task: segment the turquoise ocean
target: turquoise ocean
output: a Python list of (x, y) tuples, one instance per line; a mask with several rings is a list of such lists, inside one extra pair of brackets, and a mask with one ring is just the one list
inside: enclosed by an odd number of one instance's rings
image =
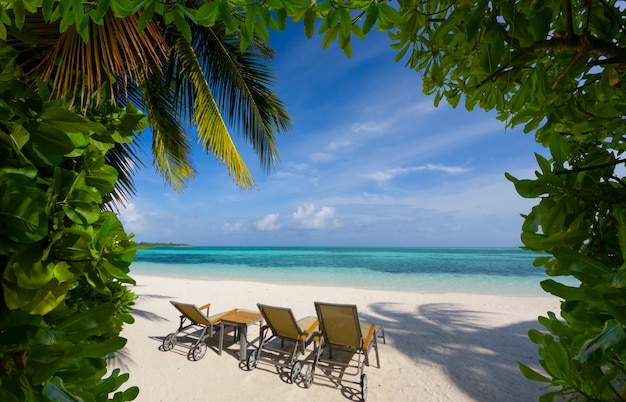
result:
[[(156, 247), (139, 250), (131, 267), (131, 274), (149, 275), (190, 279), (251, 281), (278, 284), (291, 284), (344, 287), (426, 293), (470, 293), (515, 296), (548, 296), (540, 287), (540, 281), (548, 278), (543, 269), (534, 267), (532, 262), (539, 254), (517, 248), (419, 248), (287, 247)], [(571, 278), (553, 278), (567, 284), (574, 284)]]

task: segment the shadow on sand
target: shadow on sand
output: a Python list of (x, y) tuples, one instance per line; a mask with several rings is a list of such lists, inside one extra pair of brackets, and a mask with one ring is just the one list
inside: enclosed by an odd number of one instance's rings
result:
[[(529, 380), (525, 379), (518, 368), (518, 360), (532, 367), (538, 367), (537, 347), (528, 338), (527, 333), (530, 328), (542, 329), (537, 321), (528, 321), (497, 328), (486, 328), (474, 323), (484, 320), (485, 315), (496, 314), (487, 312), (463, 310), (453, 303), (426, 304), (418, 306), (414, 313), (399, 313), (392, 303), (378, 303), (369, 306), (375, 316), (362, 314), (363, 321), (376, 322), (385, 327), (388, 342), (391, 341), (396, 349), (412, 360), (438, 366), (446, 373), (449, 380), (453, 382), (471, 398), (482, 402), (493, 401), (522, 401), (535, 400), (542, 393), (538, 390), (536, 395), (524, 395), (522, 390), (527, 389)], [(380, 351), (384, 366), (384, 344)], [(537, 359), (527, 362), (529, 356)], [(535, 383), (538, 389), (541, 384)]]

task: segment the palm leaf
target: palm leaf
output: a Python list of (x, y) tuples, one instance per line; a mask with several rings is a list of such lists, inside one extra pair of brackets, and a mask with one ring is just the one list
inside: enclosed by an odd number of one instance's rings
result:
[(274, 166), (278, 159), (275, 141), (275, 133), (289, 130), (291, 123), (285, 107), (276, 95), (269, 89), (274, 79), (268, 65), (261, 62), (271, 60), (274, 52), (256, 37), (246, 52), (239, 51), (239, 37), (235, 35), (226, 35), (224, 26), (219, 24), (212, 28), (195, 27), (193, 34), (193, 46), (196, 50), (202, 69), (206, 72), (210, 87), (218, 104), (224, 115), (228, 125), (234, 127), (253, 147), (264, 169), (269, 170)]
[(188, 82), (192, 84), (192, 92), (188, 99), (193, 99), (193, 111), (192, 118), (197, 127), (198, 138), (205, 151), (213, 153), (218, 160), (226, 165), (228, 172), (242, 188), (249, 188), (254, 186), (254, 181), (246, 165), (240, 155), (223, 120), (219, 109), (212, 94), (204, 73), (192, 47), (183, 37), (179, 36), (173, 47), (180, 65), (179, 72), (184, 79), (180, 81), (183, 85)]
[(157, 171), (175, 190), (180, 191), (184, 189), (188, 180), (195, 174), (190, 158), (191, 148), (189, 144), (190, 139), (187, 135), (184, 128), (179, 122), (183, 120), (172, 102), (174, 98), (171, 92), (171, 87), (167, 86), (166, 78), (161, 74), (150, 74), (148, 69), (148, 75), (138, 82), (138, 88), (141, 92), (140, 99), (145, 108), (152, 131), (152, 149), (155, 167)]
[(100, 104), (103, 84), (109, 85), (107, 92), (114, 101), (113, 94), (125, 91), (129, 83), (138, 80), (147, 65), (160, 70), (162, 63), (162, 55), (168, 52), (162, 29), (152, 20), (141, 33), (137, 32), (138, 15), (134, 15), (124, 18), (117, 18), (108, 12), (103, 19), (103, 25), (98, 25), (89, 19), (89, 31), (90, 39), (86, 44), (72, 25), (63, 34), (59, 33), (58, 23), (45, 22), (42, 16), (37, 14), (29, 15), (25, 23), (26, 28), (41, 39), (36, 47), (36, 52), (30, 47), (24, 61), (23, 67), (28, 75), (36, 75), (44, 81), (51, 83), (56, 92), (57, 97), (69, 97), (72, 101), (80, 104), (83, 108), (92, 103)]
[(137, 154), (139, 147), (137, 140), (127, 143), (117, 143), (115, 147), (107, 152), (105, 157), (106, 163), (114, 167), (118, 173), (118, 178), (115, 189), (110, 195), (113, 209), (119, 209), (119, 207), (124, 205), (128, 202), (130, 198), (136, 194), (136, 189), (132, 178), (137, 166), (145, 166)]

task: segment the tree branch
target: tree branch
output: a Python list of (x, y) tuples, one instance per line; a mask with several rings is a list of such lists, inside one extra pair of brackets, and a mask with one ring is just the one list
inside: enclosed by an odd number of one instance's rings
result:
[(572, 169), (563, 170), (555, 171), (554, 174), (556, 175), (560, 175), (580, 172), (594, 170), (617, 165), (626, 162), (626, 159), (619, 159), (614, 161), (605, 163), (603, 164)]

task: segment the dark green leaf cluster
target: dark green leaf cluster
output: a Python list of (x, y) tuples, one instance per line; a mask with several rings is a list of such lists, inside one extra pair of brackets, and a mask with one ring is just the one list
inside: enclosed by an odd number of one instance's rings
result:
[(124, 323), (132, 323), (131, 309), (136, 296), (124, 285), (135, 282), (127, 275), (136, 247), (115, 215), (104, 208), (117, 179), (117, 171), (106, 163), (106, 153), (118, 144), (131, 140), (134, 131), (142, 127), (143, 116), (131, 106), (121, 109), (101, 107), (86, 117), (76, 114), (60, 101), (45, 101), (46, 88), (41, 84), (37, 93), (15, 77), (15, 51), (3, 43), (0, 47), (0, 204), (0, 268), (2, 275), (2, 301), (0, 305), (0, 401), (73, 400), (103, 401), (111, 398), (118, 401), (133, 400), (139, 391), (136, 387), (117, 391), (129, 376), (116, 370), (107, 375), (106, 356), (122, 348), (127, 341), (119, 336)]
[(530, 338), (538, 344), (544, 375), (523, 364), (519, 365), (527, 378), (542, 381), (553, 387), (542, 399), (549, 400), (559, 395), (597, 400), (623, 400), (625, 394), (626, 362), (626, 269), (624, 265), (626, 250), (626, 185), (620, 167), (623, 163), (626, 96), (622, 86), (626, 67), (626, 30), (623, 25), (626, 10), (615, 2), (591, 1), (582, 2), (544, 1), (513, 2), (480, 0), (476, 1), (401, 1), (402, 21), (391, 35), (400, 60), (424, 75), (424, 92), (435, 95), (435, 103), (445, 100), (456, 107), (463, 99), (467, 109), (497, 110), (499, 118), (511, 126), (523, 124), (526, 132), (534, 132), (537, 141), (549, 149), (551, 160), (537, 154), (538, 169), (535, 180), (519, 180), (507, 174), (521, 196), (541, 200), (524, 218), (521, 239), (525, 248), (550, 255), (538, 258), (535, 263), (550, 275), (576, 277), (578, 286), (566, 286), (552, 279), (542, 282), (544, 290), (562, 299), (561, 318), (552, 314), (539, 320), (548, 332), (531, 331)]
[[(140, 30), (156, 13), (166, 24), (173, 24), (188, 42), (193, 24), (209, 28), (220, 21), (228, 32), (240, 35), (240, 49), (247, 49), (256, 34), (267, 41), (270, 29), (283, 30), (288, 18), (303, 22), (306, 37), (322, 34), (324, 48), (335, 42), (350, 56), (352, 36), (363, 38), (372, 28), (388, 31), (399, 61), (423, 75), (424, 93), (434, 95), (435, 105), (445, 100), (455, 107), (463, 101), (467, 109), (495, 110), (510, 127), (521, 125), (551, 152), (550, 160), (537, 154), (538, 169), (535, 180), (519, 180), (507, 174), (521, 196), (541, 200), (524, 218), (521, 239), (525, 248), (550, 255), (537, 258), (535, 263), (553, 277), (566, 276), (578, 279), (578, 286), (566, 286), (552, 279), (541, 283), (546, 291), (562, 299), (561, 318), (552, 313), (539, 319), (546, 331), (529, 331), (530, 339), (540, 346), (539, 352), (544, 373), (536, 372), (520, 362), (520, 368), (528, 379), (545, 382), (552, 387), (541, 400), (549, 400), (560, 395), (591, 400), (626, 400), (626, 265), (626, 185), (621, 168), (624, 163), (626, 93), (623, 89), (626, 76), (626, 9), (620, 1), (504, 0), (399, 0), (397, 4), (385, 0), (317, 1), (268, 0), (261, 2), (239, 2), (232, 0), (216, 0), (208, 2), (164, 2), (157, 0), (110, 0), (90, 9), (82, 16), (74, 8), (75, 2), (27, 0), (6, 3), (0, 9), (0, 38), (6, 38), (8, 26), (21, 27), (25, 10), (42, 7), (51, 20), (60, 19), (61, 30), (73, 24), (85, 40), (84, 20), (91, 18), (96, 24), (103, 7), (109, 7), (118, 18), (138, 13)], [(3, 219), (26, 230), (13, 242), (22, 242), (45, 234), (39, 225), (46, 217), (30, 207), (48, 198), (25, 183), (34, 178), (32, 167), (16, 165), (19, 193), (28, 195), (29, 206), (2, 205), (9, 215)], [(45, 283), (51, 272), (48, 267), (36, 265), (29, 275), (11, 276), (8, 283)], [(96, 214), (74, 199), (66, 207), (66, 219), (90, 221)], [(49, 125), (39, 123), (46, 134), (42, 144), (53, 149), (63, 147), (63, 141)], [(28, 148), (21, 127), (10, 132), (17, 149)], [(59, 156), (44, 154), (31, 149), (32, 160), (54, 162)], [(23, 110), (23, 104), (37, 101), (26, 96), (15, 103), (15, 110)], [(26, 258), (14, 261), (22, 267), (33, 262)], [(70, 128), (73, 120), (67, 116), (62, 118)], [(12, 189), (0, 189), (10, 196)], [(12, 75), (10, 69), (0, 73)]]

